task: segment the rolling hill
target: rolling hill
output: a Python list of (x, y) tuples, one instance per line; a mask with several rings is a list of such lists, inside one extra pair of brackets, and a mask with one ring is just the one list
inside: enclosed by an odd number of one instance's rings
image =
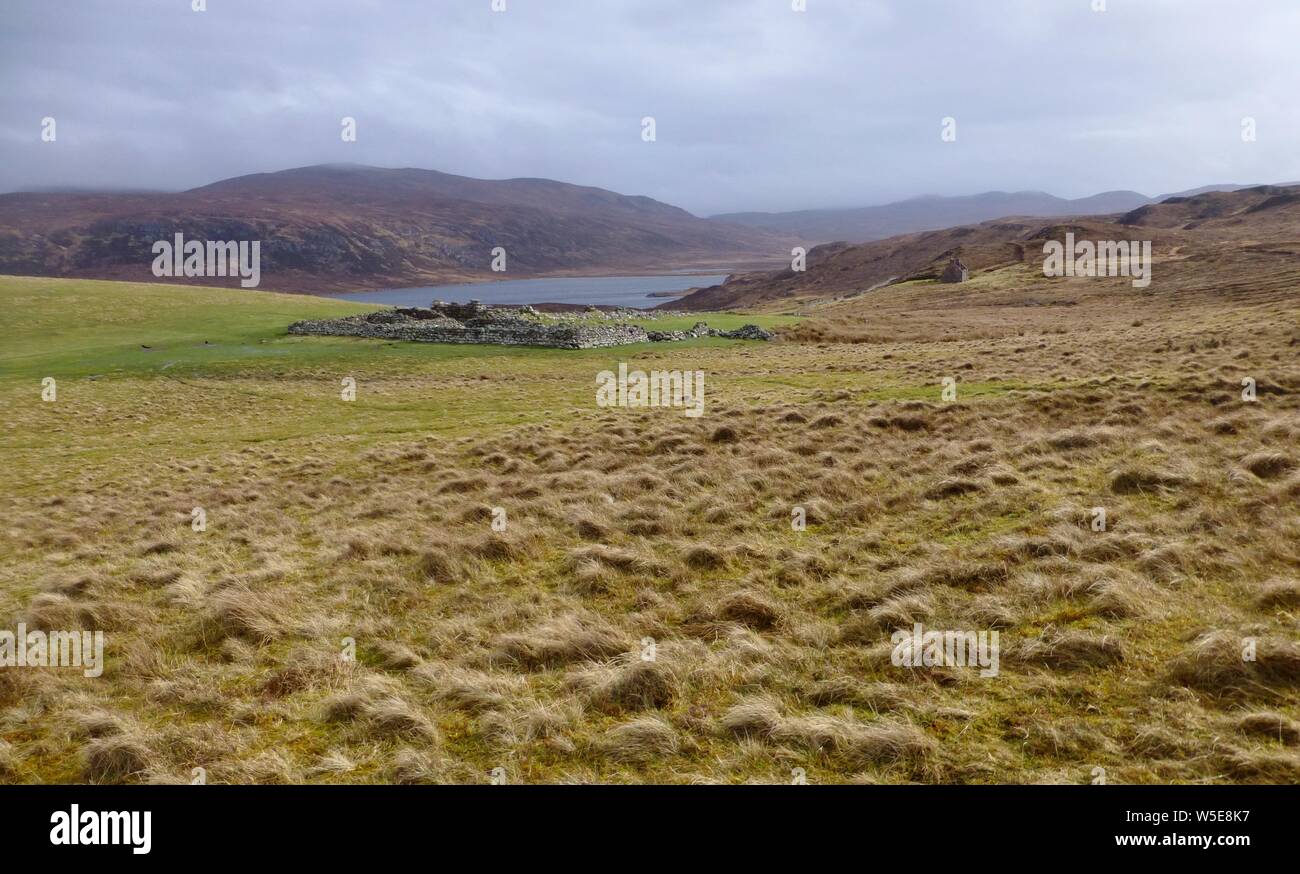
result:
[(862, 296), (896, 281), (934, 279), (952, 257), (960, 257), (974, 273), (1014, 264), (1041, 263), (1043, 243), (1073, 230), (1077, 239), (1112, 240), (1151, 240), (1159, 252), (1177, 252), (1179, 258), (1215, 259), (1257, 256), (1267, 260), (1294, 259), (1300, 252), (1300, 187), (1259, 186), (1235, 191), (1211, 191), (1191, 196), (1175, 196), (1119, 214), (1048, 220), (1021, 217), (898, 236), (856, 245), (833, 243), (810, 249), (807, 270), (799, 274), (789, 269), (731, 276), (725, 284), (702, 289), (666, 305), (676, 309), (705, 310), (744, 307), (788, 307), (805, 303)]
[(701, 218), (653, 199), (542, 179), (481, 180), (421, 169), (387, 169), (354, 165), (320, 165), (233, 178), (179, 193), (103, 193), (43, 192), (0, 195), (0, 273), (151, 281), (152, 243), (179, 233), (196, 240), (261, 240), (262, 288), (292, 290), (343, 290), (500, 277), (491, 271), (493, 248), (505, 248), (509, 277), (559, 273), (733, 269), (771, 264), (786, 247), (778, 238), (764, 231)]

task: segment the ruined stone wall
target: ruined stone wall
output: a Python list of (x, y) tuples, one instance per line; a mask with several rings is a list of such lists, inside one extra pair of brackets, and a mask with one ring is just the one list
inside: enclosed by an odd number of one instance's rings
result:
[(534, 323), (524, 320), (504, 320), (461, 325), (449, 319), (395, 319), (391, 317), (375, 320), (362, 316), (341, 319), (300, 321), (289, 326), (288, 333), (300, 335), (346, 336), (425, 342), (535, 346), (576, 349), (606, 347), (649, 341), (645, 329), (633, 325), (583, 326), (553, 326)]

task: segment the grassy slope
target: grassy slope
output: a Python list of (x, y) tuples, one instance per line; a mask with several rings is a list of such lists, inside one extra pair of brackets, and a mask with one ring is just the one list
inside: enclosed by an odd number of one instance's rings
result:
[[(0, 375), (81, 376), (128, 372), (145, 373), (174, 368), (182, 370), (237, 365), (251, 368), (374, 359), (377, 347), (385, 347), (381, 359), (411, 362), (502, 355), (546, 354), (541, 350), (504, 350), (485, 347), (423, 346), (337, 338), (306, 341), (285, 335), (284, 327), (298, 319), (340, 317), (376, 309), (364, 304), (295, 295), (201, 287), (0, 276), (0, 328), (6, 340), (0, 354)], [(640, 324), (659, 330), (687, 329), (702, 319), (717, 328), (729, 330), (751, 322), (767, 328), (792, 322), (789, 318), (727, 314), (707, 314), (646, 320)]]
[[(1114, 781), (1294, 779), (1300, 767), (1284, 745), (1237, 730), (1239, 708), (1274, 708), (1282, 734), (1298, 712), (1290, 664), (1265, 647), (1273, 677), (1254, 691), (1220, 697), (1213, 680), (1193, 676), (1188, 691), (1167, 678), (1206, 629), (1277, 639), (1293, 606), (1258, 607), (1259, 589), (1294, 567), (1296, 477), (1241, 473), (1244, 462), (1279, 446), (1294, 465), (1295, 403), (1285, 391), (1254, 407), (1230, 404), (1240, 371), (1275, 385), (1295, 382), (1294, 360), (1281, 358), (1297, 307), (1272, 301), (1238, 313), (1162, 305), (1149, 325), (1106, 300), (1062, 326), (1059, 308), (980, 307), (981, 292), (1011, 295), (1016, 277), (983, 277), (960, 306), (946, 289), (912, 289), (932, 310), (889, 297), (866, 315), (841, 306), (818, 335), (885, 321), (906, 340), (884, 344), (751, 344), (709, 340), (585, 351), (484, 348), (283, 336), (289, 320), (365, 308), (311, 298), (58, 280), (0, 279), (3, 536), (0, 540), (0, 614), (109, 629), (107, 676), (92, 685), (65, 674), (0, 675), (0, 718), (0, 780), (125, 779), (96, 757), (106, 748), (163, 780), (205, 765), (214, 780), (476, 780), (500, 764), (516, 779), (782, 780), (797, 765), (815, 779), (1088, 780), (1099, 763)], [(915, 615), (937, 628), (1002, 627), (1008, 652), (999, 683), (897, 671), (878, 646)], [(593, 375), (622, 361), (707, 371), (710, 415), (696, 424), (673, 412), (596, 410)], [(625, 668), (590, 661), (572, 617), (626, 645), (650, 634), (660, 641), (669, 701), (648, 713), (628, 705)], [(1111, 485), (1119, 470), (1182, 476), (1178, 485), (1122, 494)], [(545, 644), (553, 662), (521, 669), (499, 662), (498, 652)], [(510, 508), (510, 534), (493, 541), (481, 511), (496, 504)], [(1081, 511), (1103, 501), (1115, 534), (1094, 538)], [(802, 536), (783, 523), (796, 500), (819, 510)], [(344, 634), (358, 639), (359, 665), (342, 671), (334, 655)], [(959, 374), (962, 403), (938, 405), (938, 378)], [(977, 489), (951, 498), (924, 496), (954, 478)], [(212, 530), (193, 535), (188, 509), (209, 507)], [(752, 705), (760, 729), (736, 731), (736, 708)], [(58, 403), (39, 402), (41, 376), (59, 378)], [(334, 719), (329, 708), (356, 695), (360, 716)], [(357, 401), (339, 401), (340, 377), (357, 378)], [(1214, 649), (1203, 668), (1234, 673)], [(86, 729), (106, 712), (115, 729)]]
[(0, 282), (0, 325), (6, 338), (0, 361), (4, 374), (69, 376), (158, 370), (164, 364), (201, 365), (285, 354), (274, 347), (264, 348), (268, 340), (283, 334), (284, 326), (297, 319), (344, 316), (374, 309), (360, 304), (290, 295), (208, 288), (35, 278), (4, 277)]
[[(326, 435), (351, 442), (405, 433), (454, 435), (570, 415), (575, 407), (587, 405), (596, 373), (624, 361), (680, 356), (686, 348), (715, 356), (736, 342), (713, 339), (579, 351), (532, 348), (400, 343), (350, 338), (305, 338), (286, 335), (283, 329), (296, 319), (342, 316), (374, 309), (362, 304), (302, 296), (210, 288), (0, 276), (0, 328), (6, 340), (0, 355), (0, 397), (20, 411), (23, 427), (7, 427), (0, 444), (13, 453), (9, 474), (52, 472), (45, 457), (51, 450), (89, 460), (160, 451), (163, 447), (213, 450), (253, 441), (284, 440)], [(117, 428), (90, 430), (69, 446), (64, 422), (128, 404), (129, 399), (147, 403), (153, 413), (130, 418), (130, 438), (124, 442)], [(790, 319), (709, 313), (705, 318), (712, 326), (727, 329), (753, 322), (769, 327), (790, 323)], [(359, 381), (358, 399), (346, 418), (338, 417), (339, 383), (347, 375)], [(45, 376), (59, 379), (59, 405), (30, 406)], [(689, 328), (699, 317), (661, 318), (644, 324), (662, 330)], [(438, 374), (436, 391), (416, 383)]]

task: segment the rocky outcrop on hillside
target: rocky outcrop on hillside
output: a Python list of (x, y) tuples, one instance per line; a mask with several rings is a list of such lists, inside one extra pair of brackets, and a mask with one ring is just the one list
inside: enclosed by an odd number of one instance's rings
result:
[(749, 324), (733, 330), (725, 331), (710, 329), (709, 335), (729, 339), (768, 341), (774, 338), (774, 334), (755, 325)]

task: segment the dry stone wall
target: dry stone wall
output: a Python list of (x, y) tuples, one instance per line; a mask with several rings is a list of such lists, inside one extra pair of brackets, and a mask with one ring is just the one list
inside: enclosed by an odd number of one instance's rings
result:
[(751, 324), (729, 332), (713, 330), (701, 321), (689, 331), (648, 332), (640, 326), (629, 324), (548, 323), (520, 317), (509, 311), (494, 310), (475, 302), (451, 305), (436, 300), (431, 308), (400, 308), (337, 319), (300, 321), (289, 325), (288, 333), (298, 335), (348, 336), (421, 342), (534, 346), (575, 349), (599, 348), (651, 341), (680, 340), (708, 335), (741, 339), (771, 339), (771, 334)]
[(289, 334), (310, 335), (349, 336), (422, 342), (536, 346), (577, 349), (606, 347), (649, 341), (644, 329), (633, 325), (585, 326), (552, 326), (520, 319), (462, 323), (440, 319), (409, 319), (374, 321), (365, 316), (355, 316), (342, 319), (300, 321), (289, 326)]

